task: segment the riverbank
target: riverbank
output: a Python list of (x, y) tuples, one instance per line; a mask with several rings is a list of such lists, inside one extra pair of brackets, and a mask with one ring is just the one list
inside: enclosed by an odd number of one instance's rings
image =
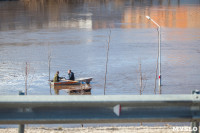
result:
[[(184, 131), (173, 131), (173, 127), (172, 126), (154, 127), (143, 126), (139, 126), (137, 127), (92, 127), (74, 128), (64, 128), (60, 127), (56, 128), (46, 128), (42, 127), (38, 128), (27, 128), (25, 129), (25, 133), (78, 133), (76, 132), (81, 133), (117, 133), (153, 133), (180, 133)], [(0, 129), (0, 132), (3, 133), (17, 133), (18, 131), (18, 129), (16, 128), (7, 128), (3, 129)], [(190, 131), (185, 130), (184, 133), (189, 133)], [(189, 127), (182, 128), (187, 129), (191, 127)]]

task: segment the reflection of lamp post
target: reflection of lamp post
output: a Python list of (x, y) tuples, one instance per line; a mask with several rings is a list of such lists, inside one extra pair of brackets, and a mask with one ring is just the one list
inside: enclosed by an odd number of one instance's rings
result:
[(146, 18), (152, 21), (158, 28), (158, 40), (159, 38), (158, 43), (159, 43), (158, 46), (159, 47), (158, 50), (159, 54), (158, 52), (159, 64), (159, 84), (158, 82), (159, 88), (159, 92), (161, 95), (161, 44), (160, 46), (161, 42), (161, 38), (160, 25), (159, 25), (152, 19), (148, 16), (146, 16)]

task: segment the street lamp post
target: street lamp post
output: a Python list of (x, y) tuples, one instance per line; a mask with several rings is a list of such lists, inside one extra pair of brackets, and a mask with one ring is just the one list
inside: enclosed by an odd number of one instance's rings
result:
[(158, 28), (158, 44), (159, 42), (158, 47), (158, 51), (159, 65), (159, 78), (158, 76), (159, 80), (158, 84), (159, 86), (159, 92), (161, 95), (161, 34), (160, 29), (161, 29), (160, 25), (159, 25), (152, 19), (148, 16), (146, 16), (147, 19), (152, 21)]

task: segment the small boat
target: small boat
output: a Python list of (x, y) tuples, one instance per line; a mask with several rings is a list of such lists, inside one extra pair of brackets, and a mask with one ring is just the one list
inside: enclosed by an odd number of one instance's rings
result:
[(91, 82), (93, 78), (91, 77), (88, 77), (84, 78), (80, 78), (75, 80), (82, 83), (90, 84), (90, 82)]
[(76, 81), (68, 80), (62, 79), (58, 82), (51, 82), (51, 85), (55, 85), (53, 86), (60, 85), (80, 85), (80, 82)]
[(62, 81), (56, 82), (51, 81), (51, 87), (54, 88), (55, 94), (59, 94), (59, 90), (67, 89), (70, 94), (74, 93), (79, 94), (79, 93), (82, 94), (87, 93), (85, 92), (90, 93), (92, 92), (90, 92), (91, 90), (90, 82), (91, 82), (93, 78), (92, 77), (89, 77), (85, 78), (80, 78), (75, 80), (75, 81), (63, 79), (60, 80)]
[(86, 83), (86, 84), (90, 84), (90, 80), (91, 82), (93, 78), (92, 77), (89, 77), (85, 78), (80, 78), (75, 80), (75, 81), (63, 79), (60, 80), (62, 81), (56, 82), (51, 82), (51, 85), (55, 86), (59, 85), (57, 86), (64, 85), (80, 85)]

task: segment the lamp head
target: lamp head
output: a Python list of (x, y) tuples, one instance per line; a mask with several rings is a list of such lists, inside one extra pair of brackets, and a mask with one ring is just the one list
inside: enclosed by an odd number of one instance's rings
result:
[(150, 20), (151, 18), (148, 16), (145, 17)]

